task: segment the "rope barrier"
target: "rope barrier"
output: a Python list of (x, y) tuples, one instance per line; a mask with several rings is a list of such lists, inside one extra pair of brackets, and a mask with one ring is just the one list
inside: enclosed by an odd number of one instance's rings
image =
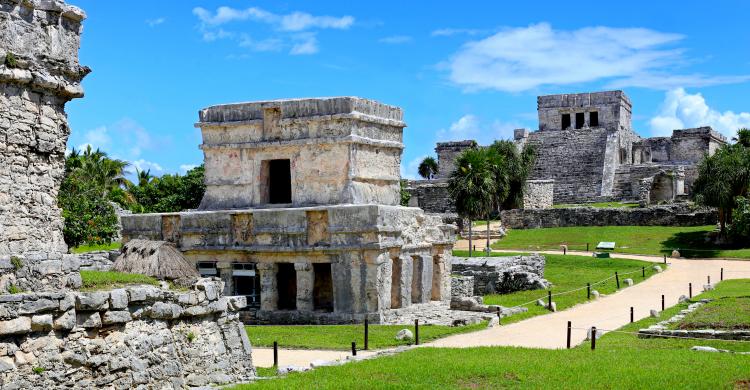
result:
[[(618, 333), (636, 335), (642, 335), (647, 336), (651, 338), (663, 338), (686, 339), (690, 340), (711, 341), (734, 342), (750, 342), (750, 340), (733, 340), (727, 339), (709, 338), (705, 338), (685, 336), (670, 335), (660, 334), (654, 334), (642, 332), (636, 332), (604, 329), (596, 328), (597, 334), (600, 332), (607, 333), (611, 332), (614, 333)], [(587, 331), (592, 328), (585, 328), (571, 327), (571, 329)]]

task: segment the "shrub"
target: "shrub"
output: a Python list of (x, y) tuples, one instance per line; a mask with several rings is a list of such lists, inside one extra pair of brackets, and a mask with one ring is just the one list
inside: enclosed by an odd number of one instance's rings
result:
[(33, 367), (32, 371), (36, 374), (39, 375), (46, 371), (47, 370), (43, 367)]
[(16, 256), (12, 256), (10, 261), (16, 271), (23, 267), (23, 262), (20, 258)]
[(10, 52), (7, 52), (5, 57), (4, 64), (9, 68), (13, 68), (17, 67), (17, 60), (14, 55)]
[(17, 294), (23, 292), (20, 288), (15, 285), (10, 285), (8, 289), (8, 293), (11, 294)]
[(736, 203), (737, 207), (733, 210), (732, 217), (732, 223), (729, 229), (730, 238), (736, 243), (747, 243), (750, 238), (750, 199), (743, 197), (736, 197)]
[(189, 332), (186, 336), (188, 341), (191, 343), (193, 342), (196, 337), (196, 336), (193, 332)]

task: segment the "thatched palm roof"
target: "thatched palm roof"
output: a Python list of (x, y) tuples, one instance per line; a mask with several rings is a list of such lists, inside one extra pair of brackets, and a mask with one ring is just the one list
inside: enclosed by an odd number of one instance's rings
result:
[(181, 281), (194, 280), (200, 277), (194, 265), (190, 264), (173, 244), (163, 241), (155, 241), (139, 239), (134, 239), (123, 245), (121, 254), (115, 261), (112, 269), (119, 272), (136, 273), (154, 277), (161, 280), (177, 280)]

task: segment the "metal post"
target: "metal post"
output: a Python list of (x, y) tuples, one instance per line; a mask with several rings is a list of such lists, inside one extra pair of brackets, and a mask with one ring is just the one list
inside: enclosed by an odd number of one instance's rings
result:
[(567, 253), (567, 247), (565, 246), (563, 247), (563, 251), (564, 253), (562, 254), (566, 255)]
[(666, 264), (667, 264), (667, 258), (666, 253), (664, 256), (663, 263)]
[(664, 311), (665, 309), (665, 297), (662, 293), (661, 300), (661, 310)]
[(552, 295), (551, 290), (548, 290), (548, 310), (552, 311)]
[(711, 278), (709, 274), (707, 277), (707, 281), (710, 286), (711, 283)]
[(634, 321), (634, 307), (630, 307), (630, 322), (633, 323)]
[(642, 277), (645, 278), (645, 267), (642, 267)]
[(417, 319), (415, 319), (415, 345), (419, 345), (419, 320)]
[(589, 243), (587, 243), (586, 246), (586, 252), (589, 252)]
[(357, 355), (356, 344), (354, 341), (352, 341), (351, 346), (352, 356), (356, 356)]
[(277, 341), (274, 341), (273, 344), (273, 365), (274, 367), (278, 367), (278, 345)]
[(618, 272), (616, 270), (615, 274), (617, 289), (620, 289), (620, 285)]
[(567, 324), (567, 341), (566, 346), (567, 344), (567, 349), (570, 349), (571, 347), (571, 335), (572, 325), (571, 321), (568, 321)]
[(591, 284), (589, 283), (587, 283), (587, 299), (590, 300), (591, 296)]
[(723, 281), (723, 276), (724, 270), (722, 266), (720, 276), (720, 281)]
[(498, 305), (497, 310), (497, 314), (499, 320), (501, 317), (501, 309)]
[(692, 298), (692, 283), (689, 283), (689, 298)]
[(368, 350), (369, 346), (369, 322), (367, 318), (365, 318), (364, 321), (364, 350)]
[(594, 350), (595, 350), (596, 344), (596, 327), (593, 327), (592, 325), (591, 332), (591, 349)]

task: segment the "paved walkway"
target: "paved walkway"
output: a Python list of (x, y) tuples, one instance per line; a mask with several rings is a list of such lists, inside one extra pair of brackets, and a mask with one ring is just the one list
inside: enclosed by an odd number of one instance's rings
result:
[[(279, 366), (294, 366), (309, 367), (310, 363), (318, 360), (327, 361), (342, 360), (351, 355), (351, 351), (317, 350), (287, 349), (279, 349)], [(273, 367), (273, 348), (253, 348), (252, 353), (253, 365), (260, 367)], [(374, 354), (374, 351), (357, 351), (358, 356), (368, 356)]]
[[(712, 283), (719, 281), (721, 268), (724, 267), (724, 279), (750, 278), (750, 261), (678, 259), (668, 259), (670, 266), (666, 271), (632, 287), (623, 288), (618, 292), (588, 303), (582, 304), (563, 311), (534, 317), (520, 322), (476, 332), (448, 337), (424, 345), (438, 347), (514, 346), (544, 348), (565, 348), (567, 321), (571, 321), (573, 327), (586, 329), (595, 326), (599, 329), (616, 329), (629, 323), (629, 308), (634, 306), (634, 318), (638, 320), (649, 316), (651, 309), (661, 310), (661, 295), (664, 294), (666, 307), (670, 307), (676, 304), (680, 295), (688, 295), (688, 284), (692, 282), (694, 295), (700, 293), (710, 274)], [(614, 254), (615, 258), (634, 258), (658, 263), (663, 261), (661, 257)], [(585, 340), (586, 330), (572, 330), (572, 343), (575, 345)]]

